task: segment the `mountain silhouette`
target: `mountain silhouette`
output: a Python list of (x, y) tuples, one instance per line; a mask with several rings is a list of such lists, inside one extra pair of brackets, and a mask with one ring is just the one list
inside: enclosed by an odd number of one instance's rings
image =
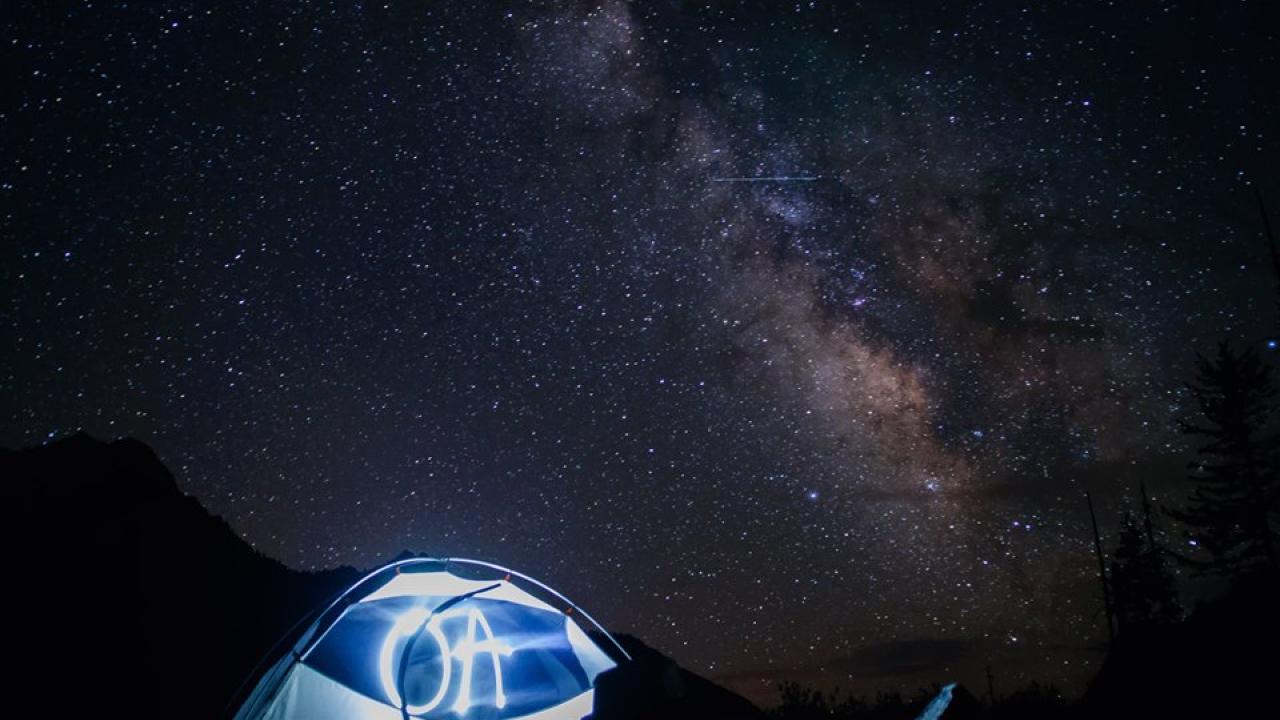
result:
[(294, 571), (254, 550), (221, 519), (210, 515), (195, 499), (180, 492), (171, 474), (145, 444), (129, 438), (105, 444), (81, 434), (41, 447), (0, 453), (0, 476), (4, 477), (4, 538), (22, 590), (7, 597), (20, 657), (31, 658), (19, 668), (19, 683), (67, 710), (115, 707), (131, 715), (219, 717), (237, 687), (289, 628), (324, 600), (358, 578), (354, 569), (309, 573)]
[[(294, 570), (252, 549), (220, 518), (210, 515), (195, 498), (185, 495), (151, 449), (133, 438), (103, 443), (83, 433), (39, 447), (17, 450), (0, 449), (0, 476), (4, 502), (3, 539), (14, 571), (5, 600), (11, 665), (17, 666), (10, 684), (46, 712), (115, 711), (131, 717), (226, 718), (255, 681), (260, 662), (284, 648), (280, 641), (301, 629), (301, 622), (364, 574), (350, 567), (311, 573)], [(632, 636), (619, 639), (636, 660), (600, 678), (598, 720), (660, 718), (758, 718), (762, 715), (748, 700), (686, 670)]]
[[(630, 657), (628, 663), (613, 652), (618, 667), (600, 677), (597, 683), (596, 720), (703, 720), (710, 717), (719, 720), (749, 720), (763, 717), (760, 711), (745, 698), (679, 666), (671, 659), (629, 634), (614, 635)], [(597, 642), (608, 650), (615, 650), (609, 642)]]

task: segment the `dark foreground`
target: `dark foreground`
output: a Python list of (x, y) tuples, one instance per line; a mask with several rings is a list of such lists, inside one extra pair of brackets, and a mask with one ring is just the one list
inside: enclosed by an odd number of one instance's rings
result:
[[(21, 660), (9, 686), (52, 713), (115, 710), (131, 717), (226, 718), (257, 665), (299, 620), (358, 578), (357, 570), (346, 568), (314, 573), (297, 572), (252, 550), (226, 524), (179, 491), (171, 475), (144, 444), (129, 439), (106, 444), (81, 435), (38, 448), (0, 452), (4, 506), (4, 540), (14, 571), (6, 595), (10, 660)], [(1270, 716), (1270, 687), (1280, 665), (1273, 654), (1280, 645), (1280, 593), (1274, 580), (1260, 579), (1240, 583), (1220, 601), (1198, 608), (1184, 623), (1121, 635), (1085, 696), (1071, 703), (1037, 687), (999, 699), (995, 706), (960, 687), (943, 718), (1154, 718)], [(636, 638), (621, 638), (637, 662), (600, 682), (600, 718), (756, 718), (766, 716), (745, 699), (686, 670)], [(784, 704), (767, 715), (780, 718), (914, 718), (926, 696), (866, 703), (829, 698), (792, 686), (784, 691)]]

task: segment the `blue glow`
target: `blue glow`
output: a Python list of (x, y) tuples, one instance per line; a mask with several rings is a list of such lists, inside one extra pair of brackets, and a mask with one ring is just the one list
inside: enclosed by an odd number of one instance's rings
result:
[[(514, 649), (497, 639), (488, 621), (480, 610), (473, 608), (465, 611), (447, 612), (433, 615), (423, 608), (413, 608), (398, 619), (386, 636), (380, 649), (378, 668), (383, 690), (396, 707), (403, 707), (411, 715), (423, 715), (435, 709), (446, 697), (453, 681), (453, 661), (459, 661), (462, 667), (458, 685), (458, 694), (452, 706), (454, 713), (463, 714), (472, 706), (472, 684), (475, 655), (487, 654), (491, 657), (494, 682), (494, 705), (500, 709), (506, 706), (500, 657), (512, 655)], [(434, 642), (440, 658), (441, 669), (435, 694), (426, 703), (410, 704), (400, 693), (397, 681), (398, 661), (407, 641), (418, 633), (424, 633)], [(452, 647), (442, 628), (444, 620), (466, 617), (466, 631)], [(483, 639), (476, 637), (482, 631)]]
[[(385, 639), (379, 655), (379, 673), (385, 694), (399, 708), (402, 704), (408, 712), (415, 715), (426, 713), (435, 708), (444, 698), (449, 688), (452, 672), (452, 662), (448, 643), (440, 627), (441, 618), (421, 608), (414, 608), (399, 619)], [(418, 705), (405, 705), (405, 700), (400, 695), (396, 680), (396, 649), (405, 641), (423, 630), (434, 640), (440, 655), (442, 667), (439, 686), (435, 695), (426, 703)]]
[(955, 684), (951, 683), (942, 688), (939, 694), (935, 697), (918, 717), (917, 720), (938, 720), (942, 714), (947, 708), (952, 698), (952, 694)]
[[(599, 674), (617, 665), (568, 614), (589, 622), (625, 657), (625, 651), (594, 619), (550, 587), (510, 569), (479, 561), (456, 558), (400, 560), (368, 574), (325, 608), (325, 615), (345, 605), (331, 624), (314, 623), (293, 646), (298, 664), (387, 708), (414, 718), (467, 718), (478, 713), (485, 717), (560, 720), (589, 716), (593, 701), (592, 685)], [(507, 577), (495, 584), (458, 575), (448, 569), (453, 565), (502, 572)], [(252, 700), (254, 709), (291, 707), (295, 698), (263, 696)], [(261, 682), (254, 695), (277, 690), (284, 677), (276, 673)], [(555, 598), (550, 604), (509, 582), (515, 578)], [(475, 590), (485, 590), (484, 596), (462, 597)], [(476, 655), (486, 653), (491, 657), (477, 664)]]
[[(465, 637), (455, 646), (450, 654), (462, 661), (462, 675), (459, 695), (453, 706), (454, 711), (463, 714), (471, 705), (471, 687), (474, 656), (480, 653), (488, 653), (492, 661), (495, 686), (494, 695), (494, 703), (497, 708), (504, 708), (506, 704), (499, 657), (512, 654), (513, 649), (497, 640), (488, 622), (478, 609), (470, 609), (467, 615), (467, 631)], [(476, 636), (478, 628), (483, 629), (486, 639), (478, 642)]]

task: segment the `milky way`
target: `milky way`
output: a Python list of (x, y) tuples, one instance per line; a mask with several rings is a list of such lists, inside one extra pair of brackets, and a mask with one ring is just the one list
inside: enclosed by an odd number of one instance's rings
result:
[(4, 404), (0, 443), (29, 446), (82, 429), (103, 437), (134, 435), (153, 445), (188, 491), (265, 553), (298, 567), (371, 566), (404, 549), (498, 561), (549, 581), (617, 630), (633, 632), (687, 665), (765, 701), (779, 677), (868, 689), (958, 679), (977, 688), (986, 662), (1011, 684), (1037, 678), (1075, 691), (1096, 667), (1100, 630), (1083, 490), (1099, 496), (1105, 525), (1140, 478), (1175, 503), (1184, 444), (1176, 429), (1194, 356), (1222, 338), (1254, 343), (1275, 319), (1253, 188), (1275, 188), (1277, 110), (1275, 12), (1262, 2), (1063, 8), (889, 2), (698, 8), (666, 3), (545, 5), (147, 3), (123, 8), (40, 2), (5, 12), (3, 53), (12, 85), (0, 103), (8, 163), (3, 173)]

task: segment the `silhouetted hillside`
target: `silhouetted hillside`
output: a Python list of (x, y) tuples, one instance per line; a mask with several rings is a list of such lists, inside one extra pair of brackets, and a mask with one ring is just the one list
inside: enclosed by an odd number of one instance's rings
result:
[(1079, 717), (1154, 717), (1167, 718), (1258, 717), (1272, 716), (1275, 711), (1270, 689), (1278, 665), (1274, 655), (1280, 644), (1280, 586), (1273, 577), (1260, 576), (1237, 583), (1222, 599), (1201, 605), (1185, 622), (1171, 626), (1161, 626), (1121, 634), (1079, 705)]
[[(104, 443), (82, 434), (41, 447), (0, 453), (4, 506), (4, 541), (12, 571), (5, 607), (16, 642), (8, 656), (19, 663), (11, 685), (55, 712), (105, 711), (131, 717), (222, 718), (229, 701), (275, 644), (304, 618), (360, 577), (352, 568), (315, 573), (296, 572), (250, 548), (222, 519), (211, 516), (195, 499), (181, 493), (169, 472), (146, 445), (133, 439)], [(630, 636), (620, 638), (636, 661), (623, 671), (602, 677), (601, 697), (608, 709), (597, 718), (758, 718), (761, 714), (747, 700), (679, 667), (673, 661)]]
[[(720, 720), (753, 720), (764, 716), (755, 706), (743, 697), (680, 667), (671, 659), (629, 634), (615, 635), (632, 659), (629, 663), (616, 656), (619, 666), (601, 677), (598, 683), (596, 720), (702, 720), (708, 718)], [(610, 643), (600, 642), (600, 646), (613, 651)]]
[(19, 685), (67, 710), (117, 708), (132, 716), (218, 717), (238, 685), (270, 648), (300, 618), (357, 577), (353, 569), (310, 574), (293, 571), (251, 549), (223, 521), (208, 514), (195, 499), (180, 493), (171, 475), (146, 445), (129, 439), (104, 444), (82, 434), (38, 448), (0, 452), (0, 477), (4, 477), (4, 538), (16, 582), (8, 600), (18, 642), (11, 657), (27, 659), (19, 669)]

